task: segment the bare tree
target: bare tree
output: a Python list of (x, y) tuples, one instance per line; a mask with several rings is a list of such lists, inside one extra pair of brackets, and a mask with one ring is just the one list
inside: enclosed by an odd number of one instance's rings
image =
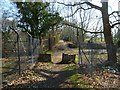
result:
[[(112, 30), (112, 28), (119, 24), (120, 24), (120, 22), (116, 22), (116, 23), (110, 25), (110, 23), (108, 11), (108, 2), (100, 2), (102, 3), (102, 7), (92, 4), (93, 3), (82, 1), (84, 2), (77, 2), (73, 4), (68, 4), (57, 2), (60, 4), (62, 4), (66, 6), (74, 6), (72, 7), (79, 5), (81, 5), (81, 7), (76, 10), (75, 13), (80, 9), (86, 10), (93, 9), (93, 8), (99, 10), (101, 12), (102, 16), (103, 26), (103, 30), (104, 38), (106, 43), (108, 58), (107, 63), (106, 61), (105, 65), (109, 65), (113, 64), (117, 62), (116, 52), (116, 48), (113, 42), (113, 38), (111, 30)], [(82, 7), (82, 5), (86, 5), (89, 7), (86, 8)]]

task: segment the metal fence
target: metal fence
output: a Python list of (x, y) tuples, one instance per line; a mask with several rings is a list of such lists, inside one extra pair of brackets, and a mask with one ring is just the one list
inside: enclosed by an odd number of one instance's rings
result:
[(31, 38), (33, 37), (29, 34), (25, 32), (17, 31), (19, 32), (14, 31), (16, 32), (11, 31), (11, 32), (8, 33), (10, 34), (5, 33), (4, 35), (3, 33), (2, 40), (2, 60), (3, 66), (2, 64), (3, 71), (3, 75), (7, 75), (10, 71), (12, 73), (16, 73), (16, 72), (20, 74), (21, 71), (26, 69), (32, 65), (33, 65), (33, 63), (37, 61), (39, 56), (40, 51), (42, 50), (45, 51), (49, 50), (54, 45), (56, 45), (54, 44), (58, 41), (56, 41), (56, 37), (50, 37), (47, 39), (48, 38), (41, 40), (43, 41), (42, 44), (42, 49), (41, 49), (40, 44), (40, 43), (39, 39), (35, 38)]
[(28, 34), (27, 33), (19, 32), (18, 33), (19, 37), (16, 36), (18, 35), (14, 32), (11, 32), (11, 34), (10, 32), (8, 36), (7, 34), (7, 38), (3, 33), (2, 44), (2, 60), (3, 76), (5, 73), (5, 75), (9, 73), (7, 72), (18, 72), (19, 70), (23, 71), (21, 70), (27, 69), (27, 66), (33, 64), (37, 59), (39, 55), (40, 49), (40, 44), (39, 39), (33, 38)]

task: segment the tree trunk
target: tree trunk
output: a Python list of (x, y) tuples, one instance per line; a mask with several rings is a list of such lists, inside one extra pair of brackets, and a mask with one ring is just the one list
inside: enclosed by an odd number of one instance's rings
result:
[(43, 54), (43, 46), (42, 37), (40, 35), (39, 39), (40, 43), (40, 54)]
[(107, 51), (108, 57), (108, 62), (107, 63), (108, 65), (113, 64), (117, 62), (116, 52), (116, 48), (113, 42), (113, 39), (111, 31), (111, 27), (109, 23), (109, 19), (108, 10), (108, 2), (102, 2), (102, 14), (103, 24), (104, 36), (106, 44)]
[(48, 44), (48, 49), (51, 50), (51, 35), (49, 33)]

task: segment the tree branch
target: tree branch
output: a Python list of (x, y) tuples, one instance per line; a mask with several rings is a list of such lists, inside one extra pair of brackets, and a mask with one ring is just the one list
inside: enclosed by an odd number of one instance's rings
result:
[(103, 11), (100, 9), (102, 8), (89, 2), (84, 2), (88, 5), (92, 7), (90, 8), (94, 8), (98, 10)]
[[(75, 6), (80, 5), (80, 3), (70, 4), (60, 3), (62, 2), (58, 2), (56, 3), (61, 4), (67, 6)], [(82, 2), (81, 4), (83, 4)]]
[(101, 11), (101, 7), (100, 7), (89, 2), (84, 2), (80, 3), (79, 1), (79, 3), (71, 4), (67, 4), (59, 2), (56, 3), (61, 4), (62, 4), (66, 6), (75, 6), (85, 4), (89, 5), (91, 8), (94, 8)]
[(109, 16), (115, 14), (113, 13), (117, 13), (117, 15), (120, 11), (114, 11), (110, 14), (109, 15)]
[(113, 27), (119, 24), (120, 26), (120, 22), (118, 22), (113, 24), (112, 23), (111, 28), (115, 28)]
[(70, 15), (65, 17), (66, 18), (73, 16), (74, 16), (77, 11), (81, 9), (86, 10), (93, 9), (91, 8), (86, 8), (86, 9), (82, 7), (80, 7), (76, 9), (73, 14)]
[(88, 31), (84, 29), (79, 27), (74, 24), (64, 21), (63, 20), (63, 24), (66, 25), (79, 29), (80, 29), (87, 33), (96, 33), (94, 34), (99, 33), (104, 33), (102, 32), (94, 32)]

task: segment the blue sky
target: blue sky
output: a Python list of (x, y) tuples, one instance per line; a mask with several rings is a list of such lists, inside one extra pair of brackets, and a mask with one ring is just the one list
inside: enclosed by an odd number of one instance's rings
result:
[[(11, 11), (14, 11), (14, 13), (17, 13), (17, 9), (16, 11), (14, 7), (12, 4), (11, 5), (9, 1), (11, 0), (1, 0), (0, 3), (0, 19), (3, 12), (3, 10), (8, 10), (10, 14)], [(109, 13), (111, 13), (113, 11), (118, 11), (118, 0), (108, 0), (109, 8)], [(91, 0), (92, 3), (96, 5), (101, 6), (101, 2), (100, 1), (102, 0)], [(57, 0), (55, 1), (62, 2), (67, 2), (65, 3), (76, 1), (74, 2), (80, 1), (82, 0)], [(95, 16), (100, 15), (102, 14), (98, 11), (95, 11), (94, 16), (97, 15)], [(68, 11), (64, 10), (66, 11), (62, 10), (64, 12), (59, 14), (63, 15), (61, 16), (66, 15), (67, 15), (66, 12)], [(76, 18), (75, 19), (79, 21), (79, 14), (76, 14)], [(56, 0), (42, 0), (44, 1), (48, 1), (51, 2)], [(58, 5), (57, 3), (56, 7), (57, 9)], [(60, 5), (59, 4), (59, 6), (60, 6)], [(63, 8), (62, 7), (62, 9), (63, 9)], [(95, 19), (94, 20), (95, 22)], [(92, 24), (92, 23), (91, 22), (91, 24)]]
[[(109, 6), (109, 12), (110, 12), (115, 10), (116, 12), (118, 9), (118, 0), (108, 0)], [(11, 0), (0, 0), (0, 10), (4, 8), (5, 9), (9, 9), (13, 7), (10, 3), (9, 1)], [(74, 2), (80, 1), (82, 0), (57, 0), (55, 1), (62, 2), (67, 2), (65, 3), (70, 2), (76, 1)], [(101, 6), (101, 5), (100, 1), (102, 0), (91, 0), (93, 4), (100, 6)], [(54, 0), (44, 0), (42, 1), (47, 1), (52, 2)], [(85, 0), (83, 0), (83, 1), (84, 1)]]
[[(13, 5), (8, 1), (10, 0), (1, 0), (0, 3), (0, 15), (2, 15), (2, 14), (4, 11), (4, 10), (10, 13), (8, 14), (11, 14), (11, 12), (17, 13), (17, 11)], [(2, 16), (0, 16), (0, 17), (1, 17)]]
[[(12, 6), (9, 1), (11, 0), (0, 0), (0, 11), (4, 11), (3, 10), (3, 9), (8, 10), (12, 8), (13, 8), (13, 4)], [(109, 13), (112, 11), (118, 11), (118, 0), (108, 0), (109, 6)], [(91, 0), (93, 4), (100, 6), (101, 6), (101, 5), (100, 1), (102, 0)], [(70, 2), (75, 1), (75, 2), (80, 0), (55, 0), (61, 2), (67, 2), (65, 3)], [(54, 0), (42, 0), (45, 1), (50, 1), (50, 2)], [(1, 13), (2, 12), (0, 12), (0, 13)]]

